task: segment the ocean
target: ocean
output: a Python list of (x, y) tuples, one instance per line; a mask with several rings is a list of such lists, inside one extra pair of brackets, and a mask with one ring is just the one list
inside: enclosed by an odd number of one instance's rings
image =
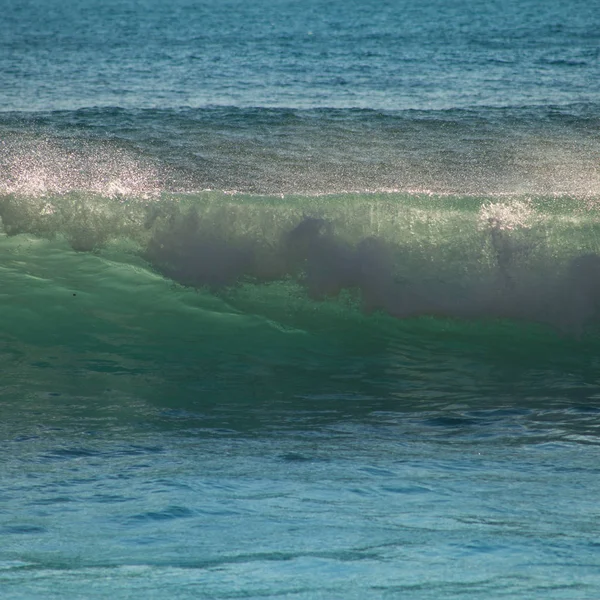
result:
[(270, 598), (274, 599), (467, 598), (600, 598), (600, 9), (598, 2), (543, 0), (327, 0), (223, 0), (0, 0), (0, 595), (4, 600), (83, 598)]

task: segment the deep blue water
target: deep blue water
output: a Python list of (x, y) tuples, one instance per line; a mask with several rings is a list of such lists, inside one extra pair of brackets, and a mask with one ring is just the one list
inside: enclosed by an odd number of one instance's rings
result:
[(0, 0), (0, 589), (2, 598), (594, 598), (600, 595), (599, 493), (600, 423), (600, 7), (595, 2), (487, 1), (232, 1)]
[(381, 110), (563, 105), (597, 101), (600, 88), (599, 57), (600, 17), (595, 2), (573, 0), (568, 3), (529, 0), (454, 2), (446, 0), (367, 2), (363, 0), (304, 1), (266, 0), (251, 3), (178, 0), (174, 2), (109, 0), (99, 3), (58, 0), (3, 1), (1, 80), (3, 109), (43, 111), (98, 106), (130, 108), (201, 107), (209, 105), (298, 108), (351, 107)]

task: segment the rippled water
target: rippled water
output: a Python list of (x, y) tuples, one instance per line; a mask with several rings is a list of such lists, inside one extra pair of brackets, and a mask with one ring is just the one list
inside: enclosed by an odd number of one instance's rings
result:
[[(247, 597), (295, 595), (301, 597), (390, 597), (407, 592), (415, 597), (514, 596), (587, 597), (598, 586), (597, 502), (597, 410), (591, 408), (532, 410), (512, 408), (479, 410), (373, 411), (364, 415), (314, 415), (290, 410), (286, 416), (290, 425), (255, 427), (252, 431), (234, 432), (225, 427), (209, 428), (189, 414), (136, 408), (150, 422), (139, 432), (115, 423), (120, 407), (108, 406), (95, 418), (81, 416), (82, 407), (69, 403), (75, 421), (58, 427), (40, 423), (2, 445), (10, 457), (2, 466), (4, 511), (11, 515), (3, 520), (3, 585), (5, 597), (82, 595), (107, 596)], [(178, 433), (162, 431), (158, 422)]]

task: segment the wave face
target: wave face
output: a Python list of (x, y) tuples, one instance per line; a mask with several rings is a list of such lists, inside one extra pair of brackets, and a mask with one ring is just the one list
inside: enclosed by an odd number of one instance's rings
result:
[(48, 239), (63, 238), (66, 252), (124, 253), (122, 260), (144, 259), (150, 269), (182, 285), (217, 290), (247, 284), (262, 286), (294, 282), (304, 294), (317, 301), (352, 295), (365, 312), (381, 311), (398, 319), (419, 316), (512, 318), (547, 323), (560, 329), (577, 331), (596, 320), (600, 291), (600, 265), (596, 233), (598, 213), (573, 200), (537, 199), (511, 200), (399, 194), (346, 194), (318, 197), (295, 196), (280, 198), (213, 192), (128, 199), (76, 192), (60, 196), (5, 196), (0, 207), (5, 236), (29, 234)]

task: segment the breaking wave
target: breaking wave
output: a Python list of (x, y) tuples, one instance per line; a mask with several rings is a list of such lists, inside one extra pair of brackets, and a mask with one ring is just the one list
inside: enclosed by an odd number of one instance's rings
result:
[[(293, 164), (275, 157), (268, 173), (258, 168), (261, 151), (251, 159), (262, 182), (235, 193), (201, 188), (199, 173), (192, 174), (180, 163), (151, 155), (144, 143), (96, 139), (83, 135), (44, 135), (34, 128), (17, 126), (3, 137), (0, 159), (0, 217), (3, 236), (31, 235), (41, 239), (62, 240), (72, 251), (116, 255), (123, 261), (142, 259), (148, 268), (184, 286), (220, 291), (245, 284), (266, 286), (289, 281), (315, 302), (349, 298), (366, 313), (381, 312), (400, 319), (422, 316), (461, 318), (504, 318), (539, 322), (578, 334), (600, 317), (600, 215), (594, 177), (568, 178), (558, 166), (536, 189), (544, 193), (521, 193), (513, 181), (496, 179), (479, 193), (472, 192), (491, 167), (459, 175), (447, 161), (440, 161), (445, 174), (437, 188), (415, 187), (409, 176), (402, 187), (364, 186), (354, 193), (316, 181), (316, 189), (293, 193), (278, 183), (295, 163), (298, 173), (311, 159), (295, 157)], [(248, 174), (238, 174), (243, 163), (238, 150), (229, 168), (217, 164), (220, 182), (240, 183)], [(368, 183), (364, 176), (353, 179), (351, 171), (357, 158), (348, 150), (347, 185)], [(291, 188), (304, 189), (310, 169), (291, 182)], [(534, 157), (538, 177), (549, 162)], [(363, 128), (362, 116), (352, 113), (352, 127)], [(282, 117), (260, 113), (260, 120)], [(253, 192), (265, 186), (278, 192)], [(432, 147), (425, 165), (431, 166)]]

